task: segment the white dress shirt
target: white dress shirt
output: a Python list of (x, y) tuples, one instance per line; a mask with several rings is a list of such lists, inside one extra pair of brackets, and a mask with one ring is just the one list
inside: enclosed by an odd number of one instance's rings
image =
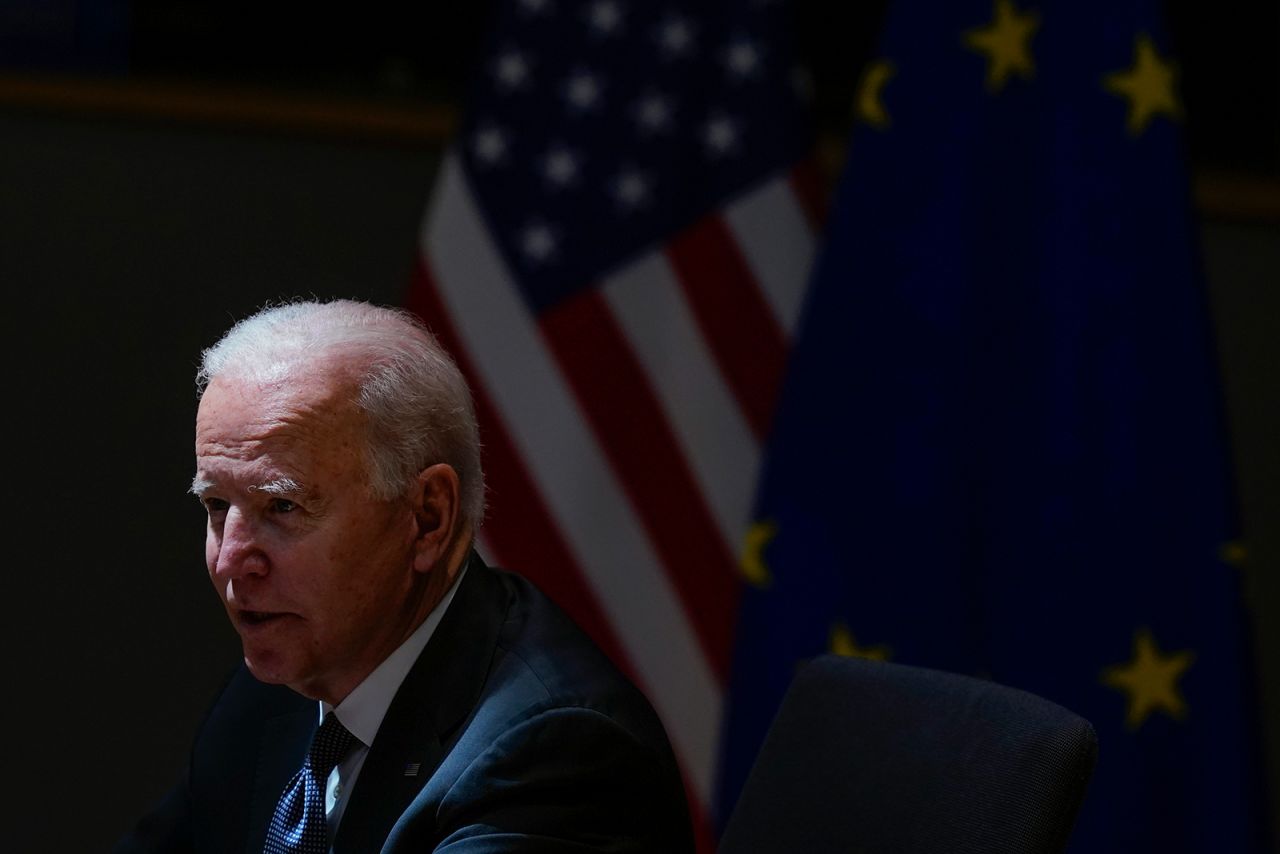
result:
[(427, 644), (450, 604), (466, 572), (465, 564), (446, 594), (416, 630), (335, 707), (323, 701), (319, 702), (320, 721), (330, 710), (356, 739), (356, 745), (329, 775), (326, 787), (325, 805), (330, 844), (334, 839), (348, 799), (382, 721), (401, 684)]

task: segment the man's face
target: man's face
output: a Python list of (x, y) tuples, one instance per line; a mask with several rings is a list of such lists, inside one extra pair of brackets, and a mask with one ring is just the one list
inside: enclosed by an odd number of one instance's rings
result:
[(197, 473), (194, 488), (208, 511), (206, 559), (210, 576), (242, 641), (246, 665), (260, 681), (285, 684), (304, 695), (337, 703), (409, 635), (415, 623), (416, 574), (413, 570), (414, 514), (408, 501), (380, 501), (371, 496), (366, 476), (364, 416), (352, 401), (352, 384), (330, 377), (267, 385), (216, 377), (207, 388), (199, 406), (196, 430)]

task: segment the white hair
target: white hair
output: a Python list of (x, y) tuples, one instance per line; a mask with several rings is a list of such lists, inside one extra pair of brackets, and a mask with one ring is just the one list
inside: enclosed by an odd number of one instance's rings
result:
[(356, 375), (356, 403), (368, 419), (367, 469), (373, 495), (386, 501), (406, 495), (421, 470), (435, 463), (448, 463), (456, 472), (460, 481), (462, 521), (477, 531), (484, 513), (484, 489), (478, 430), (469, 388), (456, 365), (424, 325), (408, 312), (347, 300), (325, 302), (301, 301), (269, 306), (234, 325), (215, 345), (204, 351), (196, 382), (200, 394), (215, 377), (230, 376), (264, 382), (285, 381), (331, 357), (340, 356)]

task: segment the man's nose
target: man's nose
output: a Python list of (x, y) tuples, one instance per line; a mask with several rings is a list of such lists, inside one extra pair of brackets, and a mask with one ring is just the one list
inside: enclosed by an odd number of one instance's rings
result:
[(252, 519), (235, 507), (230, 507), (224, 519), (214, 569), (215, 575), (229, 580), (251, 575), (264, 575), (268, 569), (268, 561), (261, 545), (257, 527)]

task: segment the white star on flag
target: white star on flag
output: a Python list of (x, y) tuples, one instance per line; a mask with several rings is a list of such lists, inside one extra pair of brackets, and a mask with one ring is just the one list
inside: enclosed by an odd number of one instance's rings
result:
[(622, 21), (621, 11), (618, 3), (608, 0), (599, 0), (590, 7), (589, 20), (592, 27), (599, 33), (605, 35), (612, 35), (619, 31)]
[(723, 155), (737, 147), (739, 133), (736, 123), (726, 116), (720, 115), (714, 117), (705, 125), (703, 137), (706, 145), (713, 155)]
[(563, 148), (555, 148), (548, 153), (544, 161), (544, 173), (548, 181), (557, 186), (567, 186), (575, 181), (579, 172), (579, 165), (578, 158), (571, 152)]
[(641, 99), (636, 109), (636, 120), (644, 131), (655, 132), (666, 130), (670, 127), (672, 118), (672, 111), (669, 99), (659, 94), (650, 94)]
[(521, 247), (524, 253), (533, 261), (542, 262), (549, 260), (555, 253), (557, 249), (557, 243), (555, 235), (550, 227), (544, 224), (539, 223), (528, 226), (523, 233), (521, 241)]
[(629, 211), (641, 206), (648, 202), (650, 193), (649, 181), (640, 173), (632, 168), (619, 174), (614, 182), (614, 194), (621, 208)]
[(572, 76), (568, 81), (565, 88), (568, 101), (574, 107), (579, 110), (587, 110), (595, 107), (598, 103), (601, 91), (599, 83), (595, 76), (585, 71)]
[(508, 147), (506, 135), (500, 129), (490, 126), (478, 130), (473, 137), (473, 151), (476, 157), (485, 164), (493, 164), (499, 162), (505, 157)]
[(495, 75), (499, 83), (508, 90), (520, 88), (529, 81), (530, 71), (528, 63), (524, 56), (514, 50), (499, 57), (495, 65)]
[(658, 35), (658, 42), (664, 53), (670, 56), (684, 55), (691, 49), (693, 42), (692, 28), (685, 19), (677, 17), (668, 18), (661, 26)]
[(744, 79), (755, 74), (759, 68), (760, 64), (759, 51), (753, 43), (744, 40), (734, 44), (727, 50), (725, 59), (727, 68), (732, 76), (739, 79)]

